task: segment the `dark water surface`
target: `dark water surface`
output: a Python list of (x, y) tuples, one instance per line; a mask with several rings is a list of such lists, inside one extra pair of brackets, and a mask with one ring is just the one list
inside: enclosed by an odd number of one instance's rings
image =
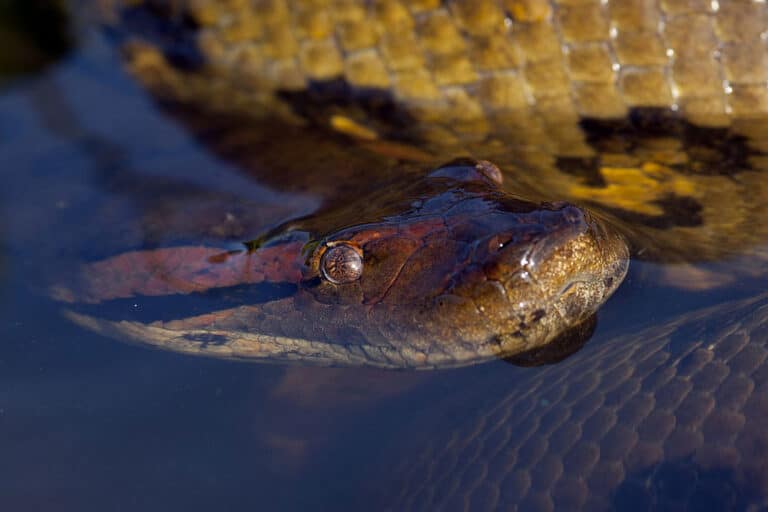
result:
[[(0, 95), (1, 234), (0, 284), (0, 510), (303, 510), (380, 509), (386, 506), (388, 487), (394, 496), (404, 484), (381, 463), (402, 447), (430, 439), (430, 431), (409, 429), (409, 424), (441, 426), (529, 382), (540, 370), (519, 368), (500, 362), (458, 370), (423, 373), (291, 368), (228, 362), (155, 351), (112, 341), (78, 328), (61, 317), (59, 305), (45, 296), (46, 287), (75, 263), (111, 254), (121, 247), (163, 244), (168, 228), (139, 220), (156, 200), (168, 201), (163, 220), (173, 226), (173, 211), (206, 216), (220, 203), (225, 213), (231, 193), (263, 207), (265, 226), (311, 210), (318, 200), (304, 195), (281, 193), (258, 184), (211, 155), (153, 105), (150, 99), (122, 72), (116, 56), (101, 37), (90, 34), (75, 51), (54, 66), (7, 85)], [(634, 261), (628, 280), (601, 312), (594, 344), (608, 343), (623, 333), (660, 323), (681, 313), (721, 301), (725, 295), (746, 295), (742, 290), (693, 294), (657, 286), (652, 278), (659, 265)], [(633, 489), (605, 490), (622, 510), (650, 508), (643, 499), (632, 500)], [(741, 492), (726, 473), (704, 476), (729, 485), (727, 493)], [(739, 509), (748, 499), (709, 502)], [(472, 460), (459, 460), (456, 467), (472, 467)], [(454, 501), (448, 508), (463, 508), (464, 501)], [(414, 452), (403, 451), (397, 457), (405, 460)], [(687, 482), (677, 474), (670, 482)]]

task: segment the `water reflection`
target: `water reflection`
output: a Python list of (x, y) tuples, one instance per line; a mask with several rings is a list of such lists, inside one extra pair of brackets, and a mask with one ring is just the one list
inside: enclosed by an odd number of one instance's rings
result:
[[(218, 365), (194, 358), (178, 365), (171, 358), (87, 335), (60, 316), (60, 308), (44, 297), (47, 284), (71, 268), (71, 263), (142, 243), (145, 231), (156, 244), (152, 229), (143, 230), (141, 203), (129, 191), (131, 169), (140, 168), (149, 184), (137, 185), (147, 202), (161, 198), (152, 185), (159, 182), (175, 193), (186, 187), (198, 193), (186, 196), (199, 211), (207, 193), (232, 208), (220, 190), (233, 190), (280, 202), (282, 198), (238, 176), (202, 153), (180, 132), (154, 115), (142, 95), (104, 59), (115, 58), (94, 40), (94, 46), (35, 81), (22, 83), (0, 98), (0, 131), (5, 135), (0, 149), (5, 187), (1, 193), (9, 250), (0, 326), (4, 341), (1, 357), (0, 420), (5, 458), (1, 467), (0, 506), (9, 510), (57, 508), (87, 510), (114, 508), (210, 510), (219, 506), (289, 508), (298, 500), (290, 493), (296, 482), (273, 476), (271, 453), (254, 444), (253, 418), (263, 409), (265, 393), (281, 377), (279, 368), (263, 368), (256, 373), (250, 366)], [(139, 227), (103, 230), (132, 218)], [(252, 493), (255, 481), (263, 483), (263, 492)], [(183, 159), (176, 156), (179, 150), (190, 150)], [(111, 189), (118, 175), (126, 180)]]

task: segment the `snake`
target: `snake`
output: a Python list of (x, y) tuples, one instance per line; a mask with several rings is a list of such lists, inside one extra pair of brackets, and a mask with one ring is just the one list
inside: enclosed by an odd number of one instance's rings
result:
[[(304, 221), (295, 220), (235, 249), (208, 247), (172, 247), (130, 252), (84, 266), (66, 285), (62, 282), (55, 288), (58, 298), (72, 302), (104, 303), (115, 300), (179, 294), (203, 294), (210, 289), (232, 296), (232, 286), (290, 285), (287, 295), (259, 303), (251, 293), (240, 303), (199, 314), (165, 321), (113, 320), (68, 310), (69, 319), (98, 332), (186, 353), (258, 361), (394, 368), (444, 368), (526, 353), (546, 345), (565, 332), (578, 331), (620, 284), (627, 270), (628, 254), (624, 240), (582, 210), (566, 202), (541, 204), (524, 201), (499, 190), (500, 170), (488, 162), (455, 161), (415, 180), (363, 196), (359, 203), (349, 202), (325, 214), (319, 213)], [(327, 232), (319, 230), (325, 216), (357, 219), (355, 223)], [(376, 205), (369, 220), (365, 214), (366, 205)]]
[[(766, 7), (763, 2), (458, 0), (288, 1), (104, 0), (105, 24), (119, 43), (127, 69), (167, 108), (188, 122), (190, 109), (205, 119), (233, 119), (237, 123), (283, 123), (318, 128), (372, 154), (371, 158), (437, 170), (421, 184), (439, 178), (447, 188), (432, 189), (435, 198), (459, 193), (487, 201), (485, 213), (505, 211), (511, 196), (542, 203), (546, 212), (561, 211), (605, 245), (591, 243), (602, 273), (590, 283), (601, 283), (568, 327), (580, 326), (612, 292), (625, 271), (623, 240), (635, 258), (685, 269), (667, 276), (671, 285), (704, 290), (762, 276), (765, 261), (765, 136), (768, 118)], [(489, 380), (466, 390), (470, 407), (438, 424), (429, 416), (404, 427), (393, 443), (414, 440), (416, 445), (392, 450), (397, 456), (369, 496), (386, 510), (507, 509), (517, 510), (663, 508), (760, 509), (768, 495), (765, 477), (766, 446), (765, 295), (758, 295), (684, 315), (640, 332), (592, 343), (575, 355), (519, 381)], [(535, 330), (541, 318), (566, 317), (562, 306), (556, 315), (532, 311), (512, 329), (467, 333), (473, 323), (457, 323), (445, 346), (432, 353), (437, 325), (409, 311), (409, 350), (394, 355), (351, 349), (360, 360), (377, 365), (447, 367), (522, 352), (501, 347), (522, 328)], [(89, 328), (176, 350), (233, 357), (227, 334), (249, 324), (236, 314), (188, 319), (168, 325), (106, 320), (71, 311), (70, 318)], [(349, 243), (366, 223), (342, 227), (343, 245), (334, 245), (337, 231), (303, 231), (302, 284), (322, 282), (333, 304), (345, 303), (322, 257), (343, 246), (338, 263), (358, 272), (361, 242)], [(283, 226), (236, 252), (203, 253), (216, 261), (259, 257), (260, 251), (298, 242)], [(271, 340), (285, 360), (296, 354), (295, 340), (271, 333)], [(561, 325), (536, 339), (540, 347), (568, 330)], [(189, 123), (201, 138), (216, 139), (222, 133)], [(238, 143), (220, 139), (215, 149), (226, 156)], [(407, 226), (405, 202), (390, 219)], [(480, 225), (480, 238), (498, 240), (498, 233)], [(67, 288), (57, 290), (64, 300), (83, 300)], [(371, 335), (353, 321), (352, 339)], [(294, 307), (269, 311), (280, 318), (299, 310)], [(468, 347), (466, 341), (475, 336), (492, 342)], [(466, 311), (454, 308), (455, 319), (467, 319)], [(447, 252), (433, 251), (438, 267)], [(558, 293), (573, 288), (559, 280)], [(319, 359), (331, 357), (316, 345)], [(324, 322), (335, 316), (314, 312)], [(440, 225), (452, 224), (441, 211)], [(557, 249), (552, 254), (580, 252)]]

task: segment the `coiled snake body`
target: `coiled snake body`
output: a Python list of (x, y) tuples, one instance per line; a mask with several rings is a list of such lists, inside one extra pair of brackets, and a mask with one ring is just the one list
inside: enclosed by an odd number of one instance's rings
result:
[[(594, 209), (626, 237), (638, 258), (677, 264), (690, 272), (670, 275), (673, 285), (707, 289), (764, 274), (768, 99), (767, 9), (764, 2), (740, 1), (709, 2), (658, 0), (536, 2), (532, 0), (418, 1), (149, 1), (111, 6), (111, 27), (120, 38), (130, 69), (157, 97), (174, 105), (193, 105), (207, 113), (253, 121), (278, 118), (290, 123), (320, 125), (392, 160), (431, 166), (461, 156), (494, 161), (504, 172), (505, 188), (535, 199), (565, 199)], [(595, 343), (570, 360), (538, 372), (507, 391), (500, 382), (473, 392), (492, 396), (470, 416), (436, 426), (428, 420), (417, 427), (431, 436), (399, 457), (403, 476), (386, 480), (401, 492), (385, 494), (393, 510), (494, 509), (540, 510), (680, 508), (757, 509), (767, 498), (768, 427), (766, 297), (760, 296), (686, 315), (643, 332)]]

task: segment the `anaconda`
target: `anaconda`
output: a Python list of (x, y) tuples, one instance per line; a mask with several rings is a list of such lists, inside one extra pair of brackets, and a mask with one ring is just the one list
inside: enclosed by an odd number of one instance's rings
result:
[[(714, 270), (761, 275), (764, 233), (766, 91), (765, 6), (762, 2), (534, 2), (382, 2), (330, 4), (271, 2), (135, 2), (114, 13), (131, 69), (160, 99), (245, 118), (275, 115), (336, 130), (398, 159), (434, 162), (465, 155), (492, 159), (505, 170), (507, 187), (535, 198), (564, 198), (598, 209), (621, 224), (638, 257), (675, 262), (725, 262)], [(426, 422), (412, 435), (419, 436), (428, 425), (435, 445), (413, 465), (413, 449), (397, 453), (416, 479), (427, 483), (413, 492), (399, 480), (392, 484), (408, 495), (405, 504), (417, 509), (572, 508), (595, 509), (623, 506), (719, 505), (705, 497), (715, 484), (726, 486), (724, 508), (741, 509), (763, 505), (767, 493), (761, 475), (764, 464), (764, 298), (695, 313), (636, 335), (607, 340), (561, 366), (513, 383), (517, 387), (500, 400), (498, 383), (470, 391), (493, 403), (455, 429)], [(693, 282), (694, 287), (732, 279), (727, 275)], [(552, 391), (552, 396), (533, 394), (539, 389)]]
[[(754, 30), (738, 32), (732, 27), (755, 7), (696, 10), (641, 2), (611, 6), (588, 2), (577, 6), (530, 2), (483, 2), (480, 9), (461, 2), (412, 4), (386, 2), (318, 6), (268, 1), (242, 4), (152, 1), (115, 3), (109, 11), (133, 72), (160, 100), (199, 109), (215, 118), (230, 113), (245, 122), (276, 116), (298, 124), (314, 123), (347, 135), (398, 160), (432, 166), (458, 156), (490, 158), (505, 170), (505, 188), (535, 200), (567, 199), (598, 211), (622, 231), (639, 257), (674, 262), (695, 262), (741, 258), (741, 263), (726, 270), (731, 274), (760, 274), (755, 258), (762, 258), (762, 223), (758, 222), (762, 192), (759, 113), (745, 104), (754, 96), (753, 77), (734, 76), (739, 54), (752, 50)], [(719, 92), (703, 88), (691, 93), (690, 61), (697, 62), (702, 73), (713, 65), (721, 75), (731, 77)], [(206, 135), (226, 155), (230, 141), (215, 131)], [(704, 277), (721, 284), (733, 276), (723, 272)], [(662, 55), (652, 54), (664, 42)], [(700, 30), (685, 30), (690, 22)], [(401, 45), (411, 40), (411, 52)]]
[[(325, 213), (278, 227), (263, 237), (231, 251), (213, 247), (179, 247), (133, 252), (88, 265), (67, 285), (59, 284), (54, 294), (67, 301), (100, 302), (104, 300), (198, 292), (267, 283), (290, 286), (288, 296), (253, 304), (254, 293), (245, 295), (245, 304), (222, 306), (221, 310), (166, 321), (108, 320), (68, 311), (69, 318), (98, 332), (186, 353), (261, 361), (328, 365), (435, 368), (465, 365), (535, 350), (587, 321), (620, 284), (627, 270), (628, 256), (625, 241), (587, 213), (567, 203), (535, 205), (499, 191), (500, 170), (488, 163), (456, 162), (405, 185), (397, 184)], [(319, 231), (329, 218), (334, 231)]]

